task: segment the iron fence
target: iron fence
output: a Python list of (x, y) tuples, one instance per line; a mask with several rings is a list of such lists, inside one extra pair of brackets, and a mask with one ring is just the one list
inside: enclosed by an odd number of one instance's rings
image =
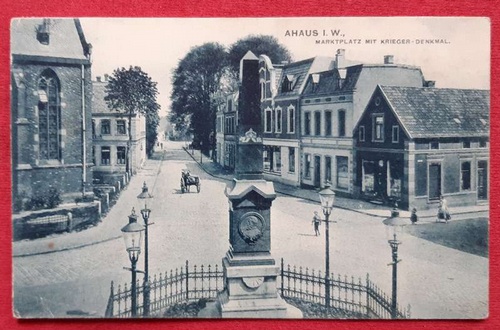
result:
[[(371, 281), (367, 275), (365, 281), (359, 278), (336, 275), (331, 274), (329, 281), (330, 289), (330, 308), (326, 310), (325, 282), (326, 284), (324, 273), (307, 268), (285, 265), (281, 258), (281, 264), (279, 290), (282, 297), (299, 308), (305, 304), (314, 305), (323, 312), (325, 317), (348, 318), (373, 318), (390, 319), (392, 314), (391, 299), (380, 288)], [(165, 273), (153, 276), (150, 280), (150, 310), (151, 316), (157, 314), (168, 307), (181, 303), (197, 301), (201, 299), (214, 300), (219, 292), (224, 289), (224, 277), (222, 269), (218, 265), (196, 266), (190, 267), (187, 260), (185, 266)], [(105, 317), (131, 317), (131, 293), (130, 285), (125, 284), (116, 288), (112, 282)], [(143, 315), (143, 281), (137, 281), (137, 315)], [(397, 318), (410, 318), (410, 310), (409, 306), (405, 309), (397, 308)]]

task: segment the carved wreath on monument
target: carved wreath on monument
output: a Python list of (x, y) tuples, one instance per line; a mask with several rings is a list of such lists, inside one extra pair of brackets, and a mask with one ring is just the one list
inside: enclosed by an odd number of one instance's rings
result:
[(255, 212), (248, 212), (242, 216), (239, 226), (239, 234), (247, 244), (252, 245), (256, 243), (263, 235), (264, 227), (265, 226), (263, 217), (259, 214)]

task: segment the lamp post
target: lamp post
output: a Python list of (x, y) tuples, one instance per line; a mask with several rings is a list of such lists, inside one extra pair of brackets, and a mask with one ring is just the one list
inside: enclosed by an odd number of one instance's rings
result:
[(402, 226), (406, 225), (408, 221), (405, 219), (398, 217), (391, 217), (383, 222), (387, 225), (386, 229), (386, 233), (388, 240), (389, 246), (391, 247), (392, 257), (392, 262), (387, 265), (392, 267), (392, 289), (391, 312), (391, 318), (396, 319), (398, 315), (397, 306), (397, 264), (402, 261), (398, 257), (398, 249), (402, 242), (397, 239), (397, 234), (402, 230)]
[(136, 197), (141, 200), (144, 199), (144, 207), (141, 211), (141, 214), (144, 221), (145, 237), (145, 249), (144, 272), (144, 279), (143, 302), (143, 316), (149, 316), (150, 308), (150, 287), (149, 283), (148, 260), (148, 227), (153, 223), (149, 223), (149, 219), (151, 211), (147, 206), (147, 200), (153, 197), (148, 191), (148, 188), (145, 181), (143, 184), (142, 192)]
[(330, 184), (326, 182), (325, 189), (319, 192), (322, 209), (325, 216), (325, 237), (326, 241), (325, 256), (325, 303), (327, 310), (330, 306), (330, 268), (329, 231), (329, 216), (330, 216), (335, 198), (335, 194), (330, 188)]
[(131, 268), (129, 269), (132, 273), (131, 294), (131, 316), (136, 318), (137, 314), (137, 299), (136, 276), (136, 264), (138, 260), (140, 253), (140, 249), (142, 238), (142, 232), (144, 231), (144, 227), (137, 223), (137, 216), (133, 207), (132, 212), (128, 217), (129, 219), (129, 223), (121, 229), (125, 243), (126, 249), (129, 255), (129, 258), (131, 262)]

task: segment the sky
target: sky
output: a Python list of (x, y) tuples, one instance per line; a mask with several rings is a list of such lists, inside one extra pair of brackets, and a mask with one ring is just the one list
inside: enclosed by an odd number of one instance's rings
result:
[(272, 35), (291, 52), (294, 61), (319, 56), (334, 56), (338, 49), (345, 49), (347, 59), (355, 62), (372, 64), (383, 63), (383, 55), (394, 55), (394, 63), (420, 66), (426, 80), (435, 80), (438, 88), (459, 88), (490, 89), (490, 21), (486, 18), (448, 17), (414, 17), (368, 18), (323, 17), (319, 18), (80, 18), (86, 38), (92, 45), (92, 77), (110, 74), (119, 67), (139, 66), (158, 83), (160, 111), (161, 117), (169, 111), (172, 73), (178, 63), (192, 48), (208, 42), (217, 42), (227, 47), (238, 40), (252, 34)]

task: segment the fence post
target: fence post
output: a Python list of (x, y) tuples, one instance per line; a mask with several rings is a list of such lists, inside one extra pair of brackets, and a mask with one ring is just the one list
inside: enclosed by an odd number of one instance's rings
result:
[(369, 318), (370, 314), (370, 286), (369, 273), (367, 273), (366, 276), (366, 306), (367, 310), (366, 313)]
[(110, 295), (108, 299), (108, 302), (105, 313), (105, 317), (113, 317), (114, 311), (114, 284), (112, 280), (111, 282), (110, 291)]
[(284, 292), (284, 261), (282, 257), (281, 260), (281, 267), (280, 271), (281, 283), (281, 295), (283, 298)]
[(188, 264), (188, 260), (186, 260), (185, 268), (186, 272), (186, 300), (189, 300), (189, 275)]

